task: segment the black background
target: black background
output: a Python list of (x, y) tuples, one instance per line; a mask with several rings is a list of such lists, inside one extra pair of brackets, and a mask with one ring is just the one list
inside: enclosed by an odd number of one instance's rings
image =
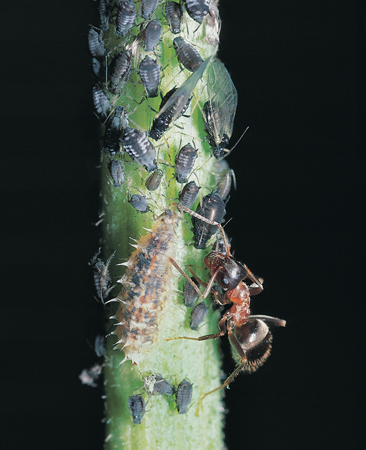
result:
[[(240, 97), (232, 144), (249, 124), (250, 129), (228, 160), (236, 173), (238, 188), (228, 204), (228, 217), (234, 217), (227, 228), (237, 256), (265, 280), (265, 291), (253, 301), (253, 312), (287, 319), (287, 328), (274, 330), (273, 352), (267, 363), (255, 375), (239, 377), (226, 393), (228, 449), (306, 449), (310, 448), (361, 449), (364, 397), (365, 297), (364, 293), (365, 123), (364, 6), (362, 1), (225, 1), (220, 5), (223, 25), (219, 55), (229, 69)], [(90, 64), (86, 35), (89, 23), (98, 24), (96, 4), (90, 0), (25, 2), (21, 0), (2, 7), (1, 44), (1, 171), (2, 219), (0, 223), (2, 254), (1, 342), (2, 346), (0, 446), (5, 449), (101, 449), (103, 438), (101, 391), (80, 385), (78, 374), (95, 360), (89, 344), (100, 328), (100, 306), (94, 301), (90, 269), (87, 263), (98, 247), (98, 234), (92, 223), (97, 220), (98, 192), (96, 122), (92, 114)], [(233, 367), (228, 355), (226, 371)]]

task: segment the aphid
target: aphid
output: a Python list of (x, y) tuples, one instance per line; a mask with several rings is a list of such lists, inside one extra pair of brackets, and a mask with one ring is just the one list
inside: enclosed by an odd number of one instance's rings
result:
[(115, 110), (115, 114), (107, 126), (104, 141), (104, 150), (112, 157), (116, 155), (120, 150), (120, 140), (121, 134), (128, 126), (128, 122), (126, 109), (122, 106), (118, 106)]
[(132, 417), (134, 425), (135, 424), (141, 424), (142, 422), (143, 417), (145, 413), (145, 403), (144, 398), (140, 395), (134, 395), (129, 397), (128, 402), (128, 406), (129, 412)]
[(136, 16), (136, 8), (134, 2), (131, 0), (120, 0), (117, 6), (116, 29), (116, 33), (120, 36), (124, 36), (133, 26)]
[[(224, 289), (224, 297), (215, 290), (214, 294), (217, 302), (221, 305), (232, 304), (231, 309), (225, 312), (218, 325), (219, 333), (203, 336), (198, 338), (182, 337), (191, 340), (200, 340), (217, 339), (227, 333), (232, 350), (234, 360), (238, 363), (237, 367), (221, 386), (205, 394), (199, 402), (198, 407), (206, 396), (225, 387), (243, 370), (250, 372), (254, 371), (263, 364), (270, 354), (272, 335), (267, 324), (283, 327), (287, 324), (284, 320), (264, 315), (251, 315), (250, 306), (250, 297), (260, 293), (263, 289), (261, 281), (253, 275), (246, 265), (232, 256), (230, 252), (231, 248), (227, 241), (222, 227), (218, 222), (214, 222), (201, 216), (201, 220), (216, 226), (220, 229), (225, 247), (225, 253), (212, 252), (204, 258), (204, 263), (210, 270), (211, 278), (205, 289), (204, 293), (198, 292), (203, 299), (210, 293), (214, 282)], [(170, 257), (171, 262), (189, 282), (190, 278)], [(197, 218), (198, 214), (184, 207), (180, 208)], [(243, 282), (247, 277), (253, 283), (249, 286)]]
[(202, 216), (209, 220), (210, 222), (202, 221), (196, 215), (193, 220), (194, 228), (194, 234), (195, 240), (194, 247), (198, 249), (204, 249), (208, 240), (217, 232), (217, 226), (212, 224), (211, 222), (215, 222), (221, 223), (225, 213), (225, 204), (219, 195), (214, 191), (213, 191), (202, 199), (202, 204), (198, 205), (196, 211), (197, 215)]
[(147, 213), (145, 212), (151, 211), (150, 210), (146, 197), (143, 196), (138, 194), (133, 194), (129, 200), (128, 201), (136, 210), (142, 213)]
[(155, 394), (168, 395), (170, 396), (174, 394), (174, 387), (165, 379), (162, 376), (158, 375), (152, 375), (144, 378), (144, 385), (146, 390), (151, 394)]
[(195, 162), (197, 158), (197, 150), (189, 144), (187, 144), (180, 149), (175, 159), (175, 175), (177, 183), (183, 183), (188, 182), (187, 177), (191, 172), (193, 168)]
[(97, 387), (97, 382), (102, 372), (102, 366), (98, 364), (94, 364), (90, 369), (84, 369), (79, 376), (79, 380), (80, 379), (82, 384), (84, 384), (88, 385), (92, 387)]
[(160, 106), (159, 113), (155, 116), (152, 127), (149, 134), (154, 140), (160, 139), (163, 134), (175, 121), (179, 117), (185, 112), (188, 107), (191, 95), (196, 85), (203, 74), (209, 62), (211, 57), (209, 57), (198, 68), (178, 89), (174, 88), (166, 94)]
[(165, 8), (165, 12), (166, 16), (170, 29), (173, 34), (177, 34), (181, 32), (181, 23), (183, 15), (183, 13), (181, 5), (173, 1), (170, 1), (166, 3)]
[(100, 25), (101, 29), (105, 31), (109, 30), (109, 7), (108, 0), (100, 0), (99, 5)]
[(210, 10), (210, 0), (185, 0), (185, 3), (187, 11), (190, 17), (194, 20), (199, 23), (202, 23), (203, 20)]
[(196, 185), (195, 181), (191, 181), (185, 185), (179, 195), (179, 202), (180, 204), (189, 208), (193, 205), (197, 198), (199, 191), (200, 187)]
[(144, 166), (147, 171), (150, 172), (157, 169), (156, 154), (156, 150), (147, 137), (143, 132), (137, 129), (131, 128), (127, 128), (124, 133), (122, 140), (122, 144), (129, 155), (138, 165)]
[(97, 84), (97, 85), (93, 86), (93, 101), (95, 109), (98, 114), (103, 117), (106, 117), (111, 107), (109, 95)]
[[(187, 281), (184, 288), (183, 292), (184, 298), (184, 305), (187, 307), (192, 307), (198, 296), (198, 294), (190, 282)], [(199, 288), (200, 285), (198, 281), (193, 277), (192, 276), (191, 281)]]
[(173, 44), (176, 51), (179, 62), (189, 71), (193, 72), (200, 66), (203, 61), (202, 57), (196, 49), (191, 45), (184, 41), (182, 37), (177, 37), (173, 40)]
[(178, 412), (180, 414), (186, 414), (190, 403), (192, 398), (192, 389), (193, 391), (192, 385), (190, 382), (184, 379), (178, 386), (176, 393), (176, 400)]
[(145, 183), (146, 188), (150, 191), (155, 191), (159, 186), (161, 182), (163, 175), (163, 174), (162, 170), (158, 169), (156, 169), (148, 178)]
[(101, 335), (97, 335), (95, 339), (94, 348), (95, 352), (98, 357), (100, 357), (104, 356), (105, 352), (105, 338)]
[(121, 163), (121, 161), (117, 160), (114, 159), (109, 162), (108, 167), (111, 176), (113, 180), (113, 186), (118, 188), (122, 186), (124, 179), (124, 168)]
[(155, 11), (159, 2), (159, 0), (142, 0), (141, 11), (141, 16), (145, 19), (149, 19), (150, 17)]
[(195, 306), (192, 311), (191, 318), (190, 328), (193, 330), (197, 330), (199, 326), (203, 321), (207, 315), (208, 309), (205, 303), (205, 302), (202, 301)]
[(122, 265), (127, 266), (126, 272), (119, 282), (123, 285), (118, 297), (112, 300), (120, 304), (115, 316), (110, 317), (117, 320), (116, 329), (113, 333), (119, 338), (115, 346), (125, 352), (125, 360), (130, 360), (138, 365), (142, 361), (153, 354), (161, 337), (160, 325), (168, 311), (171, 300), (170, 289), (172, 289), (172, 266), (168, 258), (176, 254), (176, 249), (174, 245), (175, 237), (175, 228), (178, 221), (178, 212), (167, 210), (156, 220), (150, 232), (139, 240), (129, 260)]
[(92, 69), (94, 74), (99, 78), (102, 72), (101, 69), (101, 64), (99, 60), (95, 58), (93, 58), (92, 61)]
[(208, 100), (204, 105), (205, 132), (207, 132), (210, 145), (216, 158), (220, 158), (225, 155), (225, 149), (228, 145), (233, 131), (234, 120), (236, 112), (238, 98), (236, 89), (229, 74), (224, 65), (219, 59), (214, 58), (208, 70), (208, 82), (207, 86)]
[(234, 188), (235, 186), (235, 177), (234, 172), (229, 166), (226, 160), (224, 158), (223, 160), (219, 160), (214, 163), (214, 176), (216, 185), (215, 188), (219, 196), (224, 200), (227, 198), (230, 192), (232, 184), (232, 179), (234, 182)]
[(147, 93), (147, 96), (151, 98), (158, 96), (158, 89), (160, 78), (160, 67), (156, 61), (151, 58), (147, 55), (140, 64), (139, 73), (144, 87)]
[(88, 36), (88, 41), (89, 49), (93, 57), (98, 58), (99, 58), (103, 57), (106, 51), (103, 40), (102, 36), (102, 32), (100, 33), (96, 32), (92, 27), (89, 31)]
[(148, 52), (153, 51), (158, 42), (159, 42), (162, 30), (162, 26), (158, 20), (155, 19), (148, 23), (148, 24), (144, 30), (143, 35), (144, 33), (145, 51)]
[(121, 52), (117, 52), (115, 56), (113, 61), (110, 79), (110, 90), (113, 94), (117, 94), (121, 91), (122, 87), (126, 84), (129, 78), (131, 72), (132, 62), (132, 53), (128, 50), (124, 50)]
[(107, 298), (109, 293), (113, 288), (112, 284), (112, 280), (109, 271), (109, 266), (110, 262), (114, 256), (115, 252), (109, 257), (106, 264), (99, 258), (97, 258), (101, 250), (100, 248), (98, 252), (94, 257), (90, 264), (92, 265), (93, 269), (94, 282), (96, 291), (98, 296), (102, 302)]

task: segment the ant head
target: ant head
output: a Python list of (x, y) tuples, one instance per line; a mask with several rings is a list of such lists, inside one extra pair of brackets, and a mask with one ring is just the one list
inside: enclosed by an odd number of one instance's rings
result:
[(206, 256), (204, 260), (206, 266), (210, 269), (211, 275), (217, 274), (215, 280), (217, 284), (221, 287), (227, 290), (232, 290), (236, 288), (240, 281), (247, 277), (248, 272), (245, 265), (240, 261), (231, 256), (229, 257), (221, 253), (213, 252)]
[[(258, 367), (262, 366), (270, 354), (272, 346), (272, 334), (267, 324), (262, 320), (255, 318), (249, 318), (247, 322), (243, 325), (239, 326), (234, 329), (234, 335), (245, 355), (247, 360), (243, 369), (249, 372), (255, 371)], [(242, 362), (242, 359), (235, 349), (234, 345), (232, 345), (234, 359), (238, 362)]]

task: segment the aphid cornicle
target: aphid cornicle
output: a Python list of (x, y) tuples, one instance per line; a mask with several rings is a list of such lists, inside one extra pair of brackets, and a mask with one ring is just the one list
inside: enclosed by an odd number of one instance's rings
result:
[(149, 19), (150, 17), (155, 11), (159, 2), (159, 0), (142, 0), (141, 7), (141, 16), (145, 19)]
[(134, 22), (136, 18), (136, 8), (134, 2), (131, 0), (120, 0), (117, 5), (116, 29), (116, 34), (120, 36), (124, 36), (133, 26)]
[(147, 25), (143, 32), (144, 36), (145, 50), (146, 52), (150, 52), (154, 50), (154, 48), (158, 43), (159, 42), (162, 30), (162, 26), (158, 20), (155, 19), (150, 22)]
[(99, 33), (92, 28), (89, 30), (88, 37), (88, 41), (89, 49), (93, 57), (98, 58), (99, 58), (103, 57), (106, 51), (103, 40), (102, 36), (102, 32), (100, 33)]
[[(184, 298), (184, 305), (187, 307), (192, 307), (194, 303), (198, 296), (198, 294), (193, 287), (192, 284), (187, 281), (184, 288), (183, 292)], [(193, 283), (195, 283), (198, 288), (200, 285), (198, 281), (194, 278), (192, 277), (191, 279)]]
[(150, 191), (155, 191), (159, 186), (161, 182), (163, 175), (163, 171), (160, 169), (156, 169), (148, 178), (145, 183), (146, 188)]
[(196, 71), (192, 73), (179, 89), (174, 88), (166, 94), (160, 106), (159, 113), (155, 116), (152, 127), (150, 131), (149, 136), (156, 140), (160, 139), (163, 134), (175, 121), (179, 117), (187, 110), (190, 101), (190, 97), (200, 78), (202, 77), (205, 70), (210, 61), (211, 57), (209, 57), (202, 63)]
[(142, 422), (143, 417), (145, 413), (145, 403), (144, 398), (140, 395), (134, 395), (129, 397), (128, 402), (128, 406), (129, 412), (132, 417), (134, 425), (135, 424), (141, 424)]
[(112, 284), (112, 280), (109, 271), (109, 266), (112, 259), (114, 255), (114, 253), (109, 257), (106, 264), (99, 258), (97, 258), (101, 250), (100, 248), (98, 252), (94, 257), (89, 265), (92, 265), (93, 270), (94, 282), (96, 291), (99, 298), (102, 302), (107, 298), (109, 293), (113, 288)]
[(160, 67), (156, 61), (151, 58), (147, 55), (143, 60), (140, 65), (139, 69), (139, 73), (144, 87), (149, 98), (158, 97), (158, 89), (160, 78)]
[(105, 31), (109, 30), (109, 7), (108, 0), (100, 0), (99, 5), (100, 25), (101, 29)]
[(210, 0), (185, 0), (185, 3), (187, 11), (190, 17), (194, 20), (199, 23), (202, 23), (203, 20), (209, 12), (210, 10)]
[(178, 183), (183, 183), (187, 182), (187, 177), (191, 172), (198, 155), (197, 154), (197, 150), (189, 144), (187, 144), (180, 149), (175, 159), (175, 178)]
[(96, 84), (98, 85), (93, 86), (93, 101), (95, 109), (98, 114), (103, 117), (106, 117), (111, 107), (109, 95), (105, 92), (103, 90), (100, 85)]
[(137, 129), (131, 128), (127, 128), (124, 133), (122, 138), (122, 142), (123, 146), (131, 158), (139, 165), (144, 166), (147, 171), (151, 172), (157, 168), (156, 155), (156, 150), (147, 137), (143, 132)]
[(113, 180), (113, 186), (118, 188), (122, 186), (124, 179), (124, 168), (121, 163), (121, 161), (117, 160), (114, 159), (109, 162), (108, 167), (111, 176)]
[(200, 66), (203, 61), (202, 57), (196, 49), (191, 45), (184, 41), (183, 37), (177, 37), (173, 40), (173, 44), (176, 51), (179, 62), (189, 71), (193, 72)]
[(222, 158), (225, 154), (225, 149), (228, 145), (232, 134), (238, 99), (237, 91), (227, 70), (222, 62), (218, 58), (214, 58), (207, 71), (208, 82), (207, 87), (208, 100), (204, 105), (204, 109), (205, 131), (207, 132), (210, 145), (216, 158)]
[(160, 326), (171, 304), (171, 289), (173, 289), (172, 272), (172, 265), (169, 260), (176, 252), (175, 244), (176, 228), (179, 219), (179, 215), (177, 211), (168, 210), (156, 219), (150, 232), (139, 240), (133, 253), (128, 261), (122, 264), (127, 267), (124, 275), (119, 281), (123, 286), (117, 298), (110, 300), (120, 303), (117, 312), (111, 318), (117, 320), (116, 329), (113, 333), (119, 338), (115, 347), (125, 351), (125, 360), (129, 360), (138, 365), (147, 358), (151, 357), (158, 346), (161, 338)]
[(188, 407), (191, 401), (192, 397), (192, 390), (193, 392), (192, 384), (188, 381), (184, 379), (178, 386), (177, 390), (176, 391), (176, 399), (177, 409), (179, 414), (186, 414), (188, 410)]
[(116, 52), (112, 65), (110, 80), (110, 90), (114, 95), (120, 92), (122, 88), (127, 82), (129, 78), (131, 72), (132, 62), (132, 53), (128, 50), (124, 50), (121, 52)]
[(166, 16), (170, 29), (173, 34), (177, 34), (181, 32), (181, 23), (183, 15), (183, 13), (181, 5), (173, 1), (170, 1), (166, 3), (165, 8), (165, 12)]
[(235, 179), (234, 170), (230, 169), (229, 165), (225, 159), (219, 160), (214, 163), (213, 171), (216, 185), (215, 188), (219, 196), (224, 200), (227, 198), (230, 192), (233, 179), (234, 181), (234, 189), (235, 187)]
[(189, 208), (193, 205), (197, 198), (199, 191), (200, 187), (196, 185), (195, 181), (191, 181), (185, 185), (179, 195), (179, 202), (180, 204)]
[(129, 200), (128, 201), (136, 210), (142, 213), (146, 213), (150, 210), (146, 197), (143, 196), (138, 194), (133, 194)]
[(190, 328), (193, 330), (197, 330), (199, 326), (203, 321), (207, 315), (208, 309), (205, 303), (205, 302), (202, 301), (195, 306), (192, 311), (191, 318)]
[(128, 121), (126, 109), (121, 106), (115, 107), (115, 113), (113, 117), (109, 121), (107, 125), (104, 141), (104, 149), (108, 154), (111, 157), (115, 156), (120, 150), (120, 140), (121, 134), (128, 126)]
[[(202, 204), (199, 204), (196, 210), (196, 213), (212, 221), (220, 223), (222, 222), (225, 212), (225, 204), (219, 195), (214, 191), (213, 191), (202, 199)], [(206, 244), (210, 237), (215, 234), (217, 230), (217, 226), (203, 221), (196, 217), (193, 218), (194, 229), (194, 234), (195, 240), (194, 247), (198, 249), (202, 249), (206, 248)]]

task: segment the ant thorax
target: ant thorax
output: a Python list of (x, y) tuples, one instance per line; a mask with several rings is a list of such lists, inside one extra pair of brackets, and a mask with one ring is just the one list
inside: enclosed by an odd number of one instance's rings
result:
[(226, 255), (221, 253), (216, 252), (212, 252), (204, 258), (204, 262), (210, 270), (211, 276), (215, 276), (213, 275), (216, 274), (215, 281), (221, 287), (228, 290), (232, 290), (237, 287), (242, 280), (248, 276), (248, 272), (244, 264), (240, 261), (234, 258), (230, 255)]

